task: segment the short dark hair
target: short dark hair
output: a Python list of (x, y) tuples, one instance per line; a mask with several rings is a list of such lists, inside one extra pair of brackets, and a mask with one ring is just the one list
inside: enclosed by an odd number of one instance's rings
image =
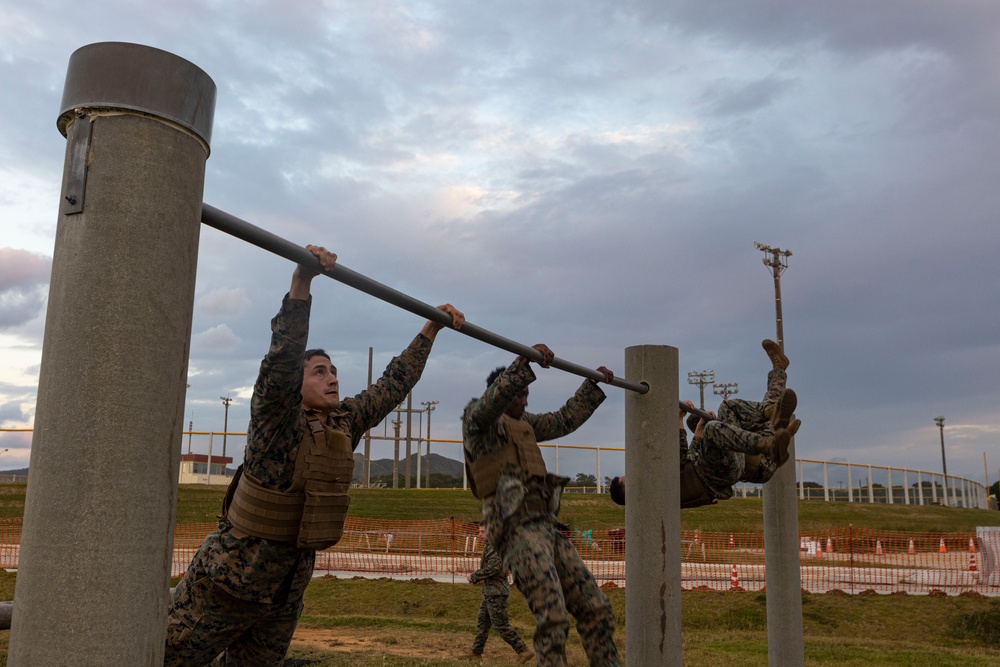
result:
[(617, 476), (612, 479), (609, 489), (611, 498), (616, 504), (623, 506), (625, 505), (625, 485), (621, 482), (620, 478)]
[(507, 369), (503, 366), (498, 366), (491, 372), (487, 378), (486, 382), (488, 387), (492, 385), (495, 380)]
[[(303, 359), (304, 362), (308, 362), (312, 358), (316, 356), (321, 356), (325, 358), (332, 363), (332, 360), (328, 353), (323, 349), (319, 348), (312, 348), (314, 349), (309, 349), (304, 352)], [(338, 372), (334, 365), (334, 373)]]

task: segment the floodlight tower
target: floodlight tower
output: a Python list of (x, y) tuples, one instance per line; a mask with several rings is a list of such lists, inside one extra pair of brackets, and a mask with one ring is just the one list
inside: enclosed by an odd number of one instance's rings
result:
[[(768, 644), (768, 663), (770, 667), (804, 667), (804, 635), (802, 617), (801, 576), (797, 527), (798, 523), (795, 466), (795, 444), (793, 439), (789, 447), (790, 461), (777, 470), (765, 487), (763, 502), (765, 551), (765, 565), (768, 579), (767, 614)], [(777, 344), (784, 351), (780, 281), (780, 275), (788, 268), (787, 260), (792, 252), (755, 242), (754, 247), (765, 253), (764, 264), (774, 276)]]
[(228, 426), (228, 410), (233, 400), (228, 396), (220, 398), (224, 406), (224, 420), (223, 443), (222, 457), (226, 457), (226, 449)]
[(713, 384), (715, 379), (715, 370), (703, 370), (700, 372), (693, 371), (688, 373), (688, 384), (699, 385), (700, 401), (699, 406), (701, 410), (704, 410), (704, 388), (706, 385)]
[(770, 268), (774, 278), (776, 311), (776, 326), (777, 342), (780, 348), (784, 351), (780, 281), (780, 276), (788, 267), (787, 259), (792, 255), (791, 251), (773, 247), (754, 241), (754, 247), (768, 255), (763, 260), (764, 265)]
[(945, 417), (940, 416), (933, 419), (940, 430), (940, 437), (942, 457), (944, 492), (944, 502), (945, 506), (949, 506), (948, 482), (943, 431), (944, 427)]
[(435, 406), (440, 402), (436, 400), (421, 402), (421, 405), (425, 406), (428, 416), (426, 452), (427, 462), (425, 474), (426, 475), (425, 484), (425, 488), (430, 488), (430, 473), (429, 464), (431, 432), (431, 413), (435, 410)]
[(738, 383), (734, 382), (735, 383), (721, 383), (713, 384), (713, 395), (722, 395), (723, 401), (728, 400), (730, 395), (734, 395), (738, 393)]

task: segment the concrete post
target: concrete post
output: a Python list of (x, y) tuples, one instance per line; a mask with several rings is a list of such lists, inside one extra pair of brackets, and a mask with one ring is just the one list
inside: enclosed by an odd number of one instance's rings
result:
[(644, 394), (629, 391), (625, 397), (626, 537), (626, 653), (630, 665), (681, 665), (681, 609), (680, 586), (681, 547), (680, 517), (678, 413), (679, 388), (678, 351), (673, 347), (644, 345), (626, 348), (625, 377), (632, 382), (649, 384), (649, 391)]
[(135, 44), (101, 43), (83, 47), (71, 55), (58, 126), (68, 140), (46, 322), (9, 653), (9, 665), (162, 665), (184, 403), (204, 175), (215, 103), (215, 84), (202, 70), (175, 55)]
[(795, 489), (795, 450), (793, 437), (789, 462), (777, 469), (772, 478), (764, 486), (763, 505), (767, 599), (768, 661), (769, 667), (804, 667), (804, 632), (802, 618), (801, 580), (797, 504)]

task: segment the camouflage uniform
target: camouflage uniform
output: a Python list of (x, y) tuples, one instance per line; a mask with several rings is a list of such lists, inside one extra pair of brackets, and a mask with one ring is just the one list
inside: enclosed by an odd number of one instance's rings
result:
[[(228, 648), (223, 665), (281, 665), (301, 611), (303, 594), (312, 574), (316, 551), (254, 537), (240, 539), (230, 534), (231, 524), (223, 517), (216, 530), (207, 536), (174, 593), (168, 619), (165, 665), (194, 667), (207, 664)], [(297, 449), (307, 432), (307, 415), (301, 406), (301, 389), (311, 301), (284, 298), (279, 314), (271, 321), (272, 339), (254, 388), (243, 469), (267, 487), (283, 492), (291, 486)], [(344, 400), (326, 423), (334, 429), (346, 433), (355, 449), (365, 431), (376, 425), (401, 402), (420, 377), (431, 347), (431, 341), (419, 334), (402, 354), (392, 360), (381, 378), (364, 392)]]
[(476, 633), (471, 652), (478, 655), (483, 653), (491, 625), (496, 628), (499, 635), (518, 653), (525, 651), (528, 647), (508, 622), (507, 603), (510, 590), (506, 570), (499, 555), (487, 539), (486, 541), (479, 569), (470, 575), (470, 582), (476, 584), (483, 583), (482, 599), (477, 619)]
[[(765, 408), (775, 404), (786, 384), (786, 373), (778, 368), (769, 372), (767, 390), (761, 403), (737, 399), (728, 399), (721, 404), (717, 420), (710, 421), (705, 427), (702, 437), (695, 437), (686, 452), (709, 494), (718, 499), (727, 499), (733, 496), (733, 487), (743, 476), (745, 465), (745, 454), (757, 455), (756, 445), (760, 438), (774, 435), (770, 420), (764, 412)], [(767, 456), (761, 456), (757, 476), (768, 480), (776, 468), (775, 462)], [(682, 457), (685, 449), (685, 434), (682, 428)]]
[[(488, 536), (512, 574), (536, 620), (534, 646), (538, 666), (566, 666), (565, 643), (569, 625), (568, 611), (576, 618), (579, 635), (592, 666), (619, 667), (621, 663), (613, 638), (615, 620), (612, 607), (572, 544), (556, 527), (559, 499), (567, 478), (531, 476), (518, 465), (506, 463), (500, 473), (496, 493), (483, 500), (484, 523)], [(536, 378), (527, 361), (517, 360), (494, 381), (481, 398), (470, 401), (463, 414), (463, 439), (467, 457), (473, 461), (508, 445), (499, 428), (500, 418), (515, 396)], [(525, 413), (522, 418), (532, 429), (536, 443), (566, 436), (584, 423), (606, 397), (594, 381), (587, 380), (559, 411), (542, 414)]]

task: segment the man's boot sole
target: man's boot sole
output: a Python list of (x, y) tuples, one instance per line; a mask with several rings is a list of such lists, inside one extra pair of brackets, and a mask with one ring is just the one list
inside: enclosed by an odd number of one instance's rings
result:
[(787, 428), (797, 406), (797, 396), (792, 389), (786, 388), (782, 392), (773, 408), (772, 419), (772, 430), (776, 433), (778, 430)]

